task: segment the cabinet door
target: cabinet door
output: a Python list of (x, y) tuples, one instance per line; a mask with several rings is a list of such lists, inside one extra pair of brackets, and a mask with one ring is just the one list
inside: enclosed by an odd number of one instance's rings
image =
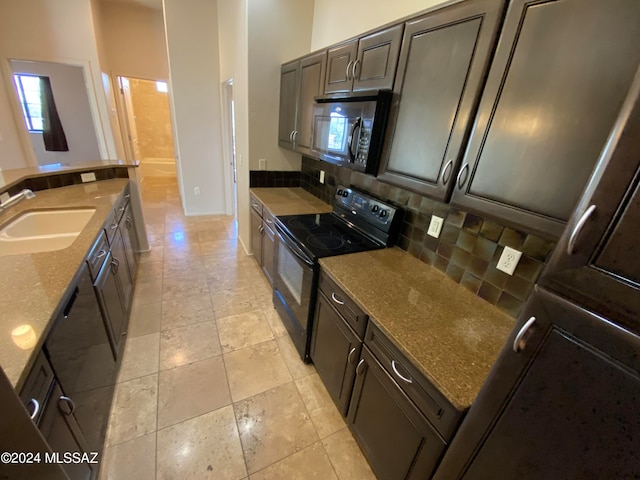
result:
[(120, 354), (126, 321), (126, 313), (124, 305), (124, 301), (120, 283), (117, 277), (117, 268), (116, 263), (112, 261), (112, 256), (110, 252), (106, 258), (105, 263), (99, 275), (94, 284), (94, 288), (98, 297), (103, 316), (108, 322), (108, 326), (112, 344), (113, 353), (116, 358), (120, 358)]
[(364, 37), (359, 40), (357, 58), (353, 67), (353, 92), (372, 90), (392, 89), (393, 87), (401, 44), (404, 25), (400, 24)]
[(612, 133), (596, 170), (582, 199), (539, 282), (546, 287), (575, 300), (588, 308), (600, 312), (610, 319), (640, 333), (640, 245), (638, 241), (638, 226), (640, 222), (640, 156), (637, 152), (640, 135), (640, 69), (616, 126)]
[(279, 146), (293, 150), (293, 136), (296, 126), (296, 119), (298, 96), (299, 74), (299, 61), (298, 61), (281, 66), (280, 87), (279, 122), (279, 133), (278, 140)]
[(330, 304), (330, 302), (323, 293), (319, 291), (316, 307), (311, 344), (311, 358), (327, 390), (343, 415), (347, 413), (355, 376), (355, 367), (360, 355), (362, 342)]
[[(527, 317), (535, 317), (530, 336), (517, 354), (509, 344), (502, 352), (487, 384), (480, 393), (448, 452), (435, 478), (440, 479), (460, 478), (478, 480), (614, 479), (635, 478), (638, 472), (640, 421), (637, 409), (640, 386), (640, 338), (619, 328), (598, 316), (540, 289), (532, 298), (527, 307)], [(511, 386), (505, 381), (505, 376), (512, 381)], [(465, 450), (468, 456), (460, 455)]]
[(439, 10), (406, 24), (393, 101), (383, 160), (379, 179), (444, 201), (448, 200), (475, 112), (495, 42), (504, 4), (502, 0), (482, 0), (477, 2), (467, 2)]
[(136, 228), (131, 211), (131, 207), (129, 203), (121, 221), (121, 229), (127, 263), (130, 270), (132, 280), (135, 281), (137, 269), (139, 247), (138, 244)]
[(275, 234), (274, 227), (270, 226), (266, 221), (266, 216), (263, 222), (263, 233), (264, 231), (262, 246), (262, 269), (267, 279), (272, 286), (273, 284), (275, 246)]
[[(89, 452), (71, 409), (69, 401), (64, 396), (58, 385), (54, 384), (47, 404), (44, 409), (39, 426), (41, 432), (53, 452), (60, 454), (60, 460), (64, 461), (64, 452)], [(63, 463), (63, 467), (70, 480), (88, 480), (94, 477), (94, 470), (95, 464), (84, 463)]]
[(357, 369), (357, 377), (349, 409), (348, 418), (349, 426), (378, 478), (385, 479), (428, 479), (438, 462), (445, 447), (445, 443), (433, 429), (419, 411), (384, 370), (365, 346)]
[(251, 241), (253, 254), (254, 258), (261, 267), (263, 263), (262, 245), (263, 240), (263, 234), (262, 219), (258, 213), (252, 208), (250, 212), (251, 224)]
[(123, 240), (123, 235), (120, 227), (119, 227), (111, 247), (112, 261), (115, 265), (115, 271), (122, 291), (123, 299), (123, 306), (125, 310), (125, 315), (128, 315), (131, 303), (133, 290), (133, 282), (131, 272), (127, 261), (127, 257)]
[(315, 103), (314, 98), (322, 94), (324, 83), (326, 56), (326, 52), (321, 52), (304, 58), (300, 62), (300, 81), (296, 133), (294, 133), (294, 148), (301, 153), (307, 154), (311, 154), (311, 150), (313, 130), (313, 112)]
[(505, 223), (550, 237), (559, 237), (591, 174), (628, 91), (640, 59), (640, 2), (625, 0), (535, 0), (515, 0), (510, 3), (497, 51), (490, 70), (474, 128), (454, 189), (453, 204), (501, 219)]
[(327, 57), (326, 73), (324, 87), (324, 94), (337, 93), (347, 93), (351, 91), (353, 80), (353, 65), (355, 61), (357, 52), (358, 42), (355, 40), (346, 44), (335, 47), (328, 50)]

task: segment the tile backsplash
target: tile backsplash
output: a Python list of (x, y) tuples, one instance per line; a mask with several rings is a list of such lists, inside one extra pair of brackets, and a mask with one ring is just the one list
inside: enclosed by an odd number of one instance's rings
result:
[[(402, 208), (405, 213), (397, 246), (424, 262), (437, 268), (472, 292), (514, 317), (519, 314), (556, 243), (526, 232), (512, 229), (489, 219), (458, 209), (450, 205), (379, 181), (373, 176), (359, 173), (324, 162), (302, 157), (301, 187), (330, 204), (338, 185), (351, 186)], [(505, 245), (523, 252), (513, 276), (497, 270), (496, 266)], [(439, 239), (427, 235), (427, 231), (432, 214), (445, 219)], [(325, 170), (325, 184), (319, 182), (320, 170)]]
[(252, 170), (250, 173), (250, 188), (265, 187), (300, 187), (301, 172), (297, 171), (258, 171)]

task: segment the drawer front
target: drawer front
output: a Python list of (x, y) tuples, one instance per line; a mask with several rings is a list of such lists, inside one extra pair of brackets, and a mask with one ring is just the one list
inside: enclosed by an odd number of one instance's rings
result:
[(452, 438), (462, 417), (462, 413), (456, 410), (448, 401), (400, 351), (373, 322), (369, 322), (365, 338), (365, 343), (374, 354), (377, 359), (405, 393), (418, 407), (443, 437), (447, 442)]
[(267, 208), (263, 206), (262, 213), (263, 223), (266, 229), (268, 227), (271, 231), (271, 232), (275, 234), (275, 217)]
[(337, 310), (360, 338), (363, 338), (367, 325), (368, 317), (348, 296), (325, 272), (321, 271), (319, 282), (319, 288), (329, 300), (331, 305)]
[(55, 377), (52, 369), (44, 354), (40, 352), (34, 364), (21, 392), (20, 397), (24, 404), (27, 411), (35, 423), (38, 424), (40, 417), (45, 406), (47, 396)]
[(254, 195), (250, 194), (250, 202), (252, 209), (254, 209), (262, 218), (263, 212), (263, 206), (262, 204)]
[(109, 251), (109, 245), (106, 237), (103, 232), (99, 237), (91, 251), (87, 259), (87, 261), (92, 279), (94, 280), (96, 279), (105, 260), (106, 256)]
[(123, 195), (117, 204), (115, 211), (117, 222), (115, 223), (119, 223), (127, 208), (130, 198), (129, 187), (127, 186), (124, 191)]
[(118, 211), (115, 207), (109, 215), (104, 227), (109, 244), (110, 245), (113, 243), (115, 234), (116, 234), (118, 226)]

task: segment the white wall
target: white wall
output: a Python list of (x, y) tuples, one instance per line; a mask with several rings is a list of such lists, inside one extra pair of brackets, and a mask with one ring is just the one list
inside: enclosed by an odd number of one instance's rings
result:
[[(6, 63), (9, 59), (46, 61), (87, 66), (92, 93), (92, 101), (94, 108), (94, 123), (97, 131), (102, 133), (98, 136), (101, 158), (115, 158), (116, 151), (110, 124), (108, 108), (102, 85), (100, 66), (97, 50), (90, 0), (20, 0), (20, 1), (0, 1), (0, 62), (4, 63), (3, 72), (7, 83), (9, 69)], [(30, 146), (22, 142), (26, 156), (33, 158)], [(14, 111), (14, 122), (19, 122), (19, 112)]]
[(93, 123), (82, 67), (46, 62), (33, 62), (11, 61), (12, 68), (15, 73), (26, 73), (49, 77), (57, 111), (64, 130), (69, 150), (65, 152), (46, 152), (41, 132), (29, 134), (39, 165), (46, 165), (54, 163), (72, 164), (101, 159)]
[(105, 52), (110, 70), (116, 75), (155, 80), (165, 80), (169, 79), (163, 12), (135, 4), (115, 2), (101, 2), (100, 6), (101, 14), (101, 27)]
[(26, 167), (28, 164), (21, 145), (15, 121), (9, 101), (8, 95), (13, 94), (13, 83), (5, 85), (3, 75), (0, 75), (0, 170), (6, 170)]
[(251, 244), (249, 208), (249, 167), (248, 163), (249, 153), (249, 98), (247, 26), (247, 0), (218, 0), (220, 52), (220, 74), (219, 83), (233, 78), (234, 86), (236, 141), (237, 175), (237, 194), (239, 238), (246, 251), (250, 251)]
[(316, 0), (315, 4), (311, 50), (316, 50), (342, 41), (395, 20), (445, 2), (441, 0), (405, 0), (389, 2), (388, 0)]
[(314, 0), (248, 0), (248, 46), (249, 96), (249, 170), (259, 170), (259, 159), (263, 158), (267, 160), (267, 170), (299, 170), (301, 166), (301, 155), (278, 147), (279, 90), (280, 86), (280, 65), (293, 58), (304, 55), (310, 51), (313, 20)]
[[(164, 7), (168, 56), (170, 67), (170, 101), (172, 105), (175, 149), (177, 158), (178, 177), (182, 187), (183, 204), (186, 215), (220, 214), (225, 212), (224, 171), (221, 142), (220, 70), (219, 61), (217, 2), (210, 0), (164, 0)], [(199, 195), (194, 192), (197, 187), (201, 190)]]

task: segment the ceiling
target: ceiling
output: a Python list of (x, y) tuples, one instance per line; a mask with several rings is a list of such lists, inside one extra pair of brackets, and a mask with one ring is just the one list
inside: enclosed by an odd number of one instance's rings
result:
[(149, 8), (157, 9), (158, 10), (162, 10), (162, 0), (101, 0), (102, 2), (109, 3), (132, 4)]

